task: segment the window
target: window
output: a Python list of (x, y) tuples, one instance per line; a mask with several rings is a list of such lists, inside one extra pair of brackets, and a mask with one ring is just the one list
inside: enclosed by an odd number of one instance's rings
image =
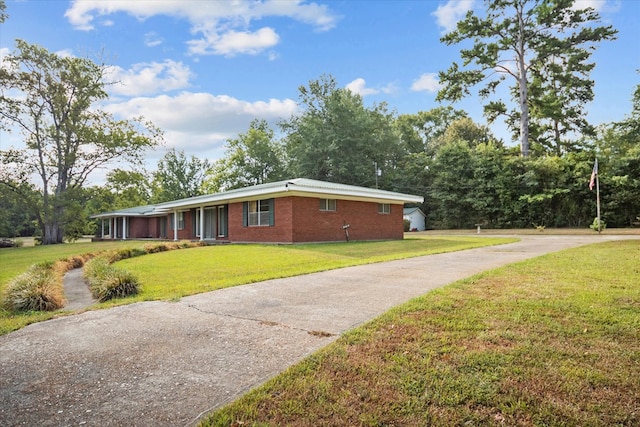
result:
[[(184, 212), (178, 212), (177, 215), (177, 229), (180, 230), (184, 229), (185, 221)], [(171, 230), (174, 230), (175, 220), (173, 212), (169, 217), (170, 227)]]
[(336, 200), (334, 199), (320, 199), (320, 210), (323, 211), (336, 211)]
[(273, 205), (274, 207), (273, 199), (269, 199), (265, 200), (260, 200), (244, 202), (243, 207), (243, 226), (267, 226), (274, 225), (274, 212)]
[(379, 203), (378, 206), (378, 213), (383, 214), (390, 214), (390, 204), (386, 203)]

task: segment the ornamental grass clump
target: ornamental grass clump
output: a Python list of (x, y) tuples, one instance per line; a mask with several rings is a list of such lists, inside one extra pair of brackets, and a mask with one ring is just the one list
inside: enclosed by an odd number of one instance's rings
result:
[(24, 273), (14, 278), (7, 286), (4, 293), (2, 306), (7, 310), (13, 312), (30, 311), (54, 311), (63, 307), (65, 302), (63, 286), (61, 276), (54, 271), (54, 264), (50, 262), (46, 262), (33, 265)]
[(102, 302), (117, 298), (122, 298), (138, 294), (140, 291), (140, 285), (138, 279), (130, 272), (116, 268), (109, 263), (109, 259), (102, 257), (98, 257), (86, 263), (84, 270), (84, 277), (89, 282), (89, 286), (93, 296), (99, 301)]

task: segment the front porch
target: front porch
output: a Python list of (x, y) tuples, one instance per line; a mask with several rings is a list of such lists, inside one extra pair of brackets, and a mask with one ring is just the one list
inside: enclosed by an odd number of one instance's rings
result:
[(183, 240), (215, 242), (228, 240), (228, 207), (226, 204), (217, 206), (201, 206), (194, 208), (177, 210), (159, 209), (158, 206), (137, 208), (102, 215), (97, 217), (100, 221), (95, 238), (97, 240), (131, 240), (176, 241)]

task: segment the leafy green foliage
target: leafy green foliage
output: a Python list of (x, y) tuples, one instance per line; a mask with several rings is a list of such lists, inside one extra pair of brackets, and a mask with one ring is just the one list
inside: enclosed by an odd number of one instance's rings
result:
[(4, 23), (4, 22), (8, 17), (8, 15), (6, 13), (6, 5), (5, 0), (0, 0), (0, 23)]
[[(34, 236), (36, 228), (37, 213), (33, 211), (33, 206), (27, 201), (31, 200), (37, 200), (38, 196), (37, 190), (31, 185), (27, 183), (18, 183), (4, 184), (0, 181), (0, 237)], [(14, 187), (23, 187), (16, 191), (11, 189), (12, 185)]]
[[(131, 120), (116, 120), (108, 113), (95, 107), (96, 103), (108, 97), (104, 88), (106, 66), (83, 58), (63, 57), (21, 40), (16, 40), (17, 51), (5, 57), (0, 73), (0, 126), (8, 130), (19, 129), (25, 136), (26, 150), (7, 149), (0, 152), (0, 181), (27, 200), (36, 214), (44, 245), (63, 242), (68, 219), (76, 216), (65, 214), (77, 201), (72, 193), (82, 188), (89, 174), (115, 160), (139, 162), (145, 150), (161, 142), (161, 132), (142, 118)], [(39, 197), (35, 199), (23, 191), (33, 175), (39, 178)]]
[(208, 192), (214, 192), (238, 188), (286, 179), (286, 172), (285, 151), (280, 142), (275, 140), (274, 132), (265, 120), (253, 120), (247, 132), (231, 139), (227, 140), (225, 157), (215, 163), (207, 178), (205, 185)]
[(387, 168), (393, 168), (394, 160), (401, 155), (399, 134), (392, 124), (392, 117), (383, 104), (368, 108), (364, 106), (362, 97), (347, 89), (337, 88), (334, 77), (324, 75), (318, 80), (310, 81), (308, 87), (303, 86), (299, 87), (300, 103), (304, 110), (299, 116), (292, 117), (288, 122), (281, 123), (282, 130), (286, 133), (285, 142), (289, 162), (289, 169), (296, 176), (348, 184), (374, 187), (376, 180), (375, 164), (385, 173)]
[[(616, 32), (611, 26), (597, 27), (593, 25), (599, 21), (599, 15), (592, 9), (574, 9), (572, 0), (548, 1), (520, 0), (485, 0), (484, 16), (479, 16), (470, 11), (462, 21), (458, 22), (456, 29), (442, 37), (441, 41), (448, 45), (456, 44), (471, 45), (460, 49), (462, 64), (454, 63), (448, 70), (439, 72), (440, 81), (445, 85), (438, 95), (439, 100), (458, 101), (470, 95), (470, 88), (482, 85), (477, 93), (485, 100), (485, 113), (491, 122), (500, 116), (506, 116), (506, 123), (520, 135), (521, 154), (527, 158), (530, 148), (530, 129), (534, 130), (534, 138), (559, 153), (568, 148), (562, 139), (568, 132), (577, 131), (592, 134), (592, 129), (584, 118), (584, 105), (593, 99), (592, 81), (587, 77), (595, 64), (587, 62), (597, 42), (614, 39)], [(517, 107), (509, 110), (501, 97), (496, 95), (498, 87), (508, 78), (513, 80), (510, 92)]]
[(450, 107), (438, 107), (428, 111), (420, 111), (414, 114), (403, 114), (397, 117), (396, 123), (404, 149), (410, 154), (426, 152), (432, 155), (438, 149), (439, 142), (449, 127), (455, 121), (467, 117), (466, 113), (460, 110), (456, 110)]
[(164, 202), (202, 195), (202, 183), (210, 167), (208, 160), (201, 160), (194, 156), (188, 158), (183, 151), (178, 151), (174, 148), (168, 151), (158, 163), (158, 169), (153, 175), (153, 193), (152, 200), (155, 202)]
[(598, 218), (599, 217), (595, 217), (592, 223), (589, 227), (593, 230), (597, 232), (600, 232), (606, 229), (606, 224), (603, 220)]

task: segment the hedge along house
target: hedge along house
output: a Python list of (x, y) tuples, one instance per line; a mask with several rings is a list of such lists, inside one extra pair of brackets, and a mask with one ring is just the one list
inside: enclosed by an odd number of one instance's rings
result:
[(403, 239), (403, 208), (405, 203), (422, 203), (424, 197), (355, 186), (299, 178), (291, 180), (275, 182), (153, 205), (143, 206), (98, 214), (91, 217), (100, 220), (98, 235), (100, 239), (156, 239), (286, 243), (352, 240)]

